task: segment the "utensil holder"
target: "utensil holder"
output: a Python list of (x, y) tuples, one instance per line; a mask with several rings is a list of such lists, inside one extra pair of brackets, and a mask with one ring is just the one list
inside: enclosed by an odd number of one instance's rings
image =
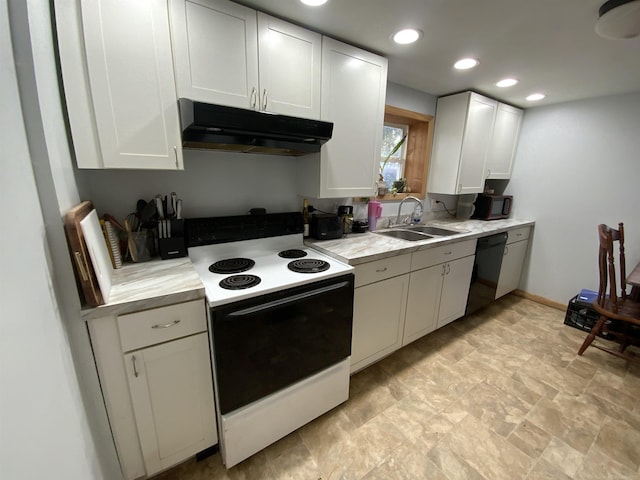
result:
[(137, 263), (151, 260), (152, 258), (156, 256), (155, 237), (155, 229), (145, 229), (138, 231), (129, 232), (128, 237), (128, 245), (129, 255), (132, 261)]

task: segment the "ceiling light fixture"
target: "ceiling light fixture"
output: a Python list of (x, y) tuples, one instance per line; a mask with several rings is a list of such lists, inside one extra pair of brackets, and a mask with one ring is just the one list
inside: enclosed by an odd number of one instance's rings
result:
[(414, 29), (404, 29), (399, 31), (392, 36), (393, 41), (399, 44), (409, 44), (414, 42), (418, 40), (421, 36), (421, 31)]
[(497, 86), (501, 88), (510, 87), (515, 85), (519, 82), (517, 79), (511, 78), (506, 78), (496, 83), (496, 87)]
[(546, 95), (541, 93), (535, 93), (528, 95), (526, 98), (526, 100), (531, 101), (537, 101), (541, 100), (546, 97)]
[(471, 58), (465, 58), (458, 61), (454, 64), (454, 68), (460, 70), (464, 70), (472, 68), (478, 65), (479, 61), (475, 59)]
[(612, 39), (628, 39), (636, 37), (640, 34), (640, 0), (608, 0), (599, 8), (599, 17), (595, 25), (595, 30), (597, 34), (605, 38)]
[(301, 2), (302, 3), (309, 6), (320, 6), (326, 3), (329, 0), (300, 0)]

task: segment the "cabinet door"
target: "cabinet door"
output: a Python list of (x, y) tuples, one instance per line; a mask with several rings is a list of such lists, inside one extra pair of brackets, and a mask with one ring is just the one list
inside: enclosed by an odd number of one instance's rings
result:
[(467, 119), (461, 153), (458, 180), (458, 194), (479, 193), (483, 191), (486, 174), (485, 166), (487, 152), (492, 131), (495, 112), (497, 102), (482, 96), (471, 93), (469, 101)]
[(322, 39), (321, 35), (258, 12), (258, 35), (260, 102), (259, 109), (289, 115), (316, 119), (320, 118), (320, 95)]
[(354, 196), (359, 197), (375, 195), (374, 185), (377, 179), (377, 166), (380, 157), (386, 89), (387, 67), (386, 59), (323, 36), (322, 59), (322, 82), (321, 119), (335, 123), (332, 138), (322, 147), (321, 158), (319, 198), (347, 197)]
[(226, 0), (171, 0), (171, 23), (175, 70), (179, 96), (197, 101), (244, 108), (256, 108), (258, 100), (258, 49), (256, 11)]
[(494, 116), (497, 102), (472, 92), (464, 92), (438, 99), (435, 122), (434, 141), (427, 190), (431, 193), (454, 194), (481, 193), (484, 189), (486, 155), (493, 127)]
[(174, 169), (183, 168), (181, 142), (176, 93), (173, 75), (167, 6), (160, 0), (133, 3), (120, 0), (110, 0), (98, 2), (82, 0), (81, 8), (88, 76), (102, 158), (102, 166), (108, 168), (123, 168)]
[(409, 275), (405, 274), (355, 289), (351, 362), (351, 372), (361, 369), (401, 347)]
[(510, 179), (523, 113), (523, 110), (500, 103), (497, 107), (496, 115), (493, 132), (487, 155), (487, 162), (486, 166), (489, 179)]
[(147, 475), (151, 475), (179, 462), (217, 442), (216, 424), (211, 369), (207, 333), (196, 335), (136, 351), (124, 356), (132, 402)]
[(407, 309), (405, 317), (405, 325), (403, 339), (403, 346), (436, 329), (445, 268), (445, 264), (440, 264), (431, 267), (411, 272), (410, 276), (409, 291), (407, 301)]
[(518, 288), (523, 268), (524, 261), (528, 244), (527, 240), (511, 243), (506, 245), (498, 282), (496, 292), (496, 299)]
[(475, 256), (468, 256), (445, 264), (445, 272), (440, 303), (437, 326), (439, 328), (463, 316), (465, 313), (474, 261)]

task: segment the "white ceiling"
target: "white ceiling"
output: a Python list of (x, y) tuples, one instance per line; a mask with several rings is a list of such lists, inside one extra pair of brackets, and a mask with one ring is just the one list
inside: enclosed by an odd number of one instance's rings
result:
[[(238, 2), (338, 39), (381, 54), (389, 59), (389, 81), (438, 96), (454, 92), (470, 89), (521, 107), (542, 105), (605, 95), (640, 91), (640, 36), (630, 40), (610, 40), (599, 37), (594, 30), (599, 8), (604, 0), (330, 0), (322, 7), (308, 7), (295, 0), (240, 0)], [(403, 46), (393, 44), (389, 38), (392, 33), (408, 26), (424, 31), (423, 37), (415, 44)], [(455, 71), (452, 66), (455, 61), (464, 57), (473, 57), (480, 60), (480, 66), (468, 71)], [(505, 77), (517, 77), (521, 83), (511, 88), (497, 88), (494, 83)], [(532, 103), (525, 100), (526, 95), (539, 91), (548, 95), (544, 100)]]

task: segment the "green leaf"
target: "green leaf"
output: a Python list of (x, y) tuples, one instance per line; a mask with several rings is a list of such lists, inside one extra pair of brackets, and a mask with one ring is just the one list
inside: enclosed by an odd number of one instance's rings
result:
[(397, 143), (386, 157), (380, 170), (381, 175), (382, 174), (386, 165), (389, 160), (401, 147), (404, 143), (406, 139), (407, 135), (405, 134), (401, 140)]

